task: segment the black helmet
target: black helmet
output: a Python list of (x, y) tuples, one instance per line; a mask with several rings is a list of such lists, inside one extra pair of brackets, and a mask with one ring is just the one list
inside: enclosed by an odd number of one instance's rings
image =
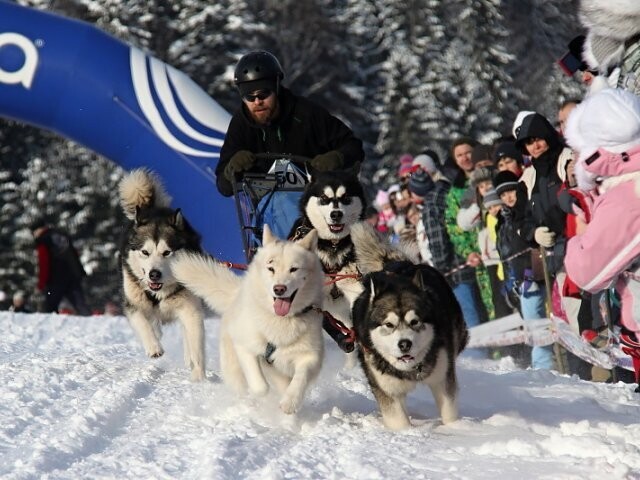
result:
[(277, 58), (272, 54), (266, 51), (253, 51), (244, 55), (237, 63), (234, 74), (234, 83), (237, 85), (246, 82), (250, 82), (258, 80), (271, 79), (279, 81), (284, 78), (284, 72)]

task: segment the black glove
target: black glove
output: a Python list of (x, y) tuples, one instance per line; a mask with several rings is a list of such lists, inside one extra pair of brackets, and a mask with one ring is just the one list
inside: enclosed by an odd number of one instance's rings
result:
[(568, 214), (575, 214), (573, 207), (574, 205), (578, 205), (577, 199), (570, 194), (568, 190), (561, 190), (557, 196), (558, 201), (558, 205), (562, 211)]
[(328, 171), (340, 169), (343, 165), (343, 159), (344, 157), (342, 153), (336, 150), (332, 150), (323, 154), (318, 155), (313, 158), (309, 162), (312, 168), (318, 171)]
[(233, 155), (224, 170), (224, 176), (229, 182), (233, 182), (235, 173), (247, 171), (252, 168), (256, 161), (256, 157), (252, 152), (245, 150), (240, 150)]

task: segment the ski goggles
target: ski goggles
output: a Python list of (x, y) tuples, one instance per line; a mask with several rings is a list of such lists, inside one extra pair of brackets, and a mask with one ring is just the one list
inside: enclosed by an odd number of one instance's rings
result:
[(263, 89), (251, 94), (247, 94), (243, 95), (243, 99), (249, 103), (253, 103), (257, 99), (262, 101), (268, 98), (274, 93), (272, 90), (268, 89)]

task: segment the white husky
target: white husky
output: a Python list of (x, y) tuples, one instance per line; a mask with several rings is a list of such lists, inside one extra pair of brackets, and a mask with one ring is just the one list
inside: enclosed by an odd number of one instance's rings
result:
[(280, 409), (288, 415), (298, 410), (307, 388), (320, 371), (324, 350), (322, 331), (322, 317), (316, 310), (322, 303), (323, 270), (315, 251), (317, 244), (317, 235), (314, 231), (298, 243), (283, 241), (272, 235), (269, 227), (265, 225), (262, 247), (257, 251), (245, 275), (238, 276), (212, 258), (194, 254), (180, 255), (172, 267), (174, 275), (182, 284), (205, 300), (211, 308), (222, 315), (220, 338), (221, 372), (224, 381), (239, 393), (249, 393), (259, 396), (267, 393), (271, 382), (281, 392)]

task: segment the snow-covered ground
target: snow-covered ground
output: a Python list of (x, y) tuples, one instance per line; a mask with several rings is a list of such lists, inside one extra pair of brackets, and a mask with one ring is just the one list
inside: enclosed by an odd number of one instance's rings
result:
[(274, 395), (260, 400), (235, 397), (218, 379), (217, 319), (207, 319), (208, 383), (191, 384), (183, 364), (179, 328), (165, 330), (165, 356), (155, 361), (145, 358), (124, 317), (80, 317), (0, 313), (0, 319), (0, 478), (7, 479), (275, 479), (623, 479), (640, 479), (640, 397), (629, 384), (597, 384), (549, 372), (518, 369), (510, 359), (479, 361), (462, 357), (459, 364), (461, 420), (444, 427), (437, 418), (433, 399), (425, 388), (411, 394), (409, 404), (415, 427), (399, 433), (387, 431), (380, 424), (375, 402), (360, 370), (342, 371), (342, 355), (328, 340), (325, 367), (298, 415), (290, 418), (279, 412)]

